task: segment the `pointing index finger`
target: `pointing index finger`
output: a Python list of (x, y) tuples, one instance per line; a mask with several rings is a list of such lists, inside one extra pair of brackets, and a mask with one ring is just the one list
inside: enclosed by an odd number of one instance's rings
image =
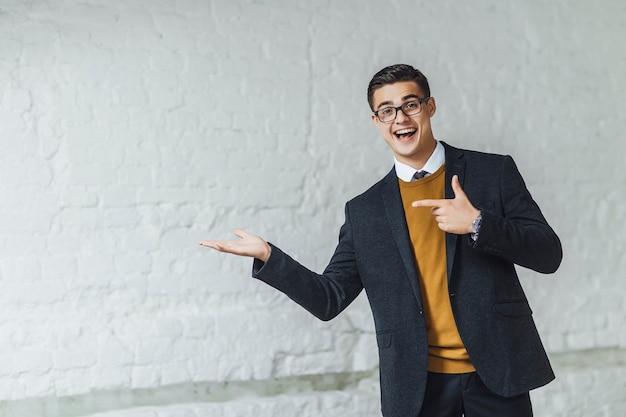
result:
[(442, 201), (446, 201), (445, 200), (435, 199), (426, 199), (422, 200), (419, 200), (412, 202), (412, 207), (439, 207), (442, 205)]

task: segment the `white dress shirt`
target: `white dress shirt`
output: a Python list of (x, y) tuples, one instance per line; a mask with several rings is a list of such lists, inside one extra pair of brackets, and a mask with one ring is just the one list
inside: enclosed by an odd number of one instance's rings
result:
[(445, 148), (438, 140), (435, 149), (421, 170), (417, 170), (414, 168), (401, 162), (394, 158), (395, 168), (398, 178), (406, 182), (411, 182), (415, 173), (421, 171), (427, 171), (429, 175), (438, 170), (445, 162)]

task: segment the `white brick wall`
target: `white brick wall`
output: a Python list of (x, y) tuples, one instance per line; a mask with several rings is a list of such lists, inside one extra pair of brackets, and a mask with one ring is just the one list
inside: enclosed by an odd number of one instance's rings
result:
[[(541, 3), (485, 0), (462, 6), (456, 1), (371, 3), (365, 2), (220, 1), (58, 0), (40, 1), (0, 0), (0, 333), (0, 416), (78, 416), (142, 405), (153, 407), (127, 416), (282, 415), (377, 415), (377, 393), (369, 376), (376, 371), (377, 355), (368, 303), (362, 298), (336, 321), (322, 324), (269, 288), (250, 279), (250, 262), (209, 252), (195, 245), (202, 238), (228, 238), (233, 227), (244, 227), (271, 240), (313, 269), (322, 270), (333, 249), (346, 200), (369, 186), (391, 167), (391, 155), (370, 124), (365, 92), (370, 76), (383, 66), (398, 62), (414, 64), (428, 75), (439, 110), (433, 122), (436, 136), (455, 145), (513, 154), (533, 194), (564, 241), (565, 259), (560, 271), (548, 278), (521, 271), (545, 344), (553, 355), (626, 349), (626, 313), (624, 197), (626, 175), (623, 170), (626, 70), (622, 44), (626, 11), (621, 1)], [(625, 388), (626, 374), (618, 362), (563, 368), (564, 377), (538, 393), (538, 416), (554, 416), (562, 403), (577, 404), (588, 389), (587, 377), (602, 378), (608, 368), (613, 387)], [(208, 396), (198, 410), (180, 408), (168, 387), (227, 382), (253, 385), (254, 400), (237, 388), (225, 388), (227, 403)], [(319, 391), (299, 377), (309, 375), (322, 382), (335, 373), (359, 375), (347, 396), (331, 383)], [(604, 404), (585, 404), (586, 416), (606, 416), (626, 404), (598, 397)], [(263, 392), (263, 381), (290, 380), (299, 394), (274, 396), (289, 389)], [(155, 394), (139, 402), (125, 401), (145, 388)], [(68, 398), (84, 398), (82, 405), (70, 411)]]

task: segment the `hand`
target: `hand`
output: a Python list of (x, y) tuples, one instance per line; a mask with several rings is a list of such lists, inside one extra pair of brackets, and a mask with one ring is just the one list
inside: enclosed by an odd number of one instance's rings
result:
[(234, 234), (242, 239), (239, 240), (228, 241), (210, 240), (204, 240), (199, 242), (200, 246), (205, 246), (221, 252), (229, 253), (241, 256), (253, 257), (265, 262), (267, 261), (271, 253), (271, 249), (268, 243), (258, 236), (248, 233), (241, 229), (235, 229)]
[(472, 232), (472, 223), (480, 213), (471, 203), (461, 187), (457, 175), (454, 175), (451, 182), (454, 195), (454, 199), (430, 199), (414, 201), (412, 207), (432, 207), (431, 213), (435, 216), (439, 228), (445, 232), (457, 234), (466, 234)]

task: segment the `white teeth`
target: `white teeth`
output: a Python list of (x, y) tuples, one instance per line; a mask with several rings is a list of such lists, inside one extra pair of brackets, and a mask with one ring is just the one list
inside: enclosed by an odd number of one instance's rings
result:
[(395, 132), (396, 135), (399, 135), (412, 133), (416, 131), (416, 129), (408, 128), (407, 129), (403, 129)]

